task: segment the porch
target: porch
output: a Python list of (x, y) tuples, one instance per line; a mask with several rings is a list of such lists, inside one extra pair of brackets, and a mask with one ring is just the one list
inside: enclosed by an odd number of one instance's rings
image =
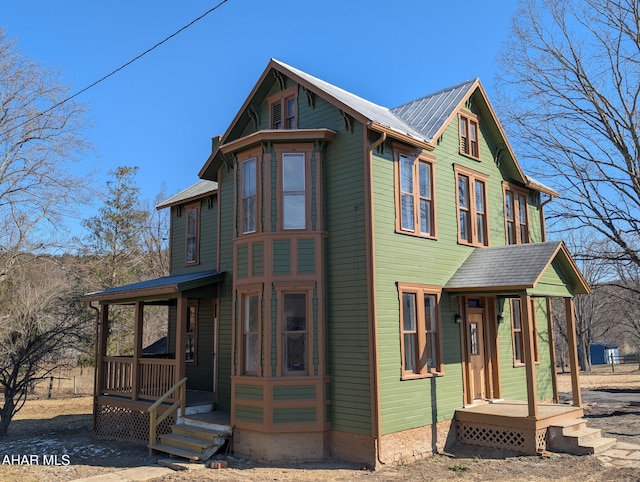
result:
[(529, 406), (527, 401), (500, 400), (485, 404), (470, 406), (456, 410), (455, 416), (457, 440), (464, 443), (511, 450), (522, 453), (534, 454), (547, 450), (548, 435), (549, 427), (561, 424), (569, 420), (582, 418), (584, 414), (583, 408), (564, 404), (544, 403), (537, 403), (537, 413), (534, 417), (529, 415)]

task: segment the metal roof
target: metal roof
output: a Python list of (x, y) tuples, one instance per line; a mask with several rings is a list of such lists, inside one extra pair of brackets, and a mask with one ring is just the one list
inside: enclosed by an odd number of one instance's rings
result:
[(225, 273), (213, 270), (203, 271), (183, 274), (163, 277), (122, 286), (110, 288), (100, 291), (90, 293), (83, 295), (83, 301), (124, 301), (147, 296), (164, 296), (167, 298), (175, 297), (180, 292), (219, 282), (224, 278)]
[(452, 87), (446, 88), (437, 92), (393, 108), (391, 112), (403, 120), (421, 133), (427, 141), (431, 141), (442, 126), (458, 108), (478, 79), (467, 81)]
[(156, 206), (156, 209), (160, 209), (171, 206), (184, 203), (188, 201), (194, 200), (216, 192), (218, 188), (218, 182), (202, 179), (184, 190), (162, 202)]
[[(560, 250), (564, 250), (565, 255), (571, 260), (562, 242), (545, 242), (543, 243), (531, 243), (481, 248), (475, 249), (445, 285), (445, 289), (456, 290), (471, 289), (500, 291), (512, 288), (523, 290), (535, 287), (541, 276), (549, 265), (556, 257)], [(575, 274), (582, 283), (584, 283), (576, 268)], [(584, 284), (584, 290), (588, 293), (588, 287)], [(582, 288), (578, 282), (577, 289)]]

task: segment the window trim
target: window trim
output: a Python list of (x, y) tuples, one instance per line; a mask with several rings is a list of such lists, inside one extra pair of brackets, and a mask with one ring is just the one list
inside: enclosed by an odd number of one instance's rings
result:
[[(445, 375), (442, 346), (441, 299), (442, 287), (438, 286), (398, 282), (399, 318), (400, 351), (401, 363), (401, 380), (407, 380), (433, 377)], [(404, 311), (403, 298), (405, 294), (416, 294), (416, 324), (417, 338), (416, 357), (417, 365), (416, 370), (405, 370), (405, 350)], [(427, 333), (424, 312), (424, 299), (426, 295), (435, 296), (436, 304), (434, 309), (436, 326), (435, 337), (435, 348), (437, 352), (435, 356), (434, 368), (429, 368), (424, 357), (418, 355), (426, 353)]]
[[(521, 360), (524, 356), (524, 333), (522, 330), (522, 303), (520, 298), (512, 298), (510, 301), (510, 312), (512, 337), (513, 365), (515, 367), (522, 367), (526, 366), (526, 360)], [(534, 364), (540, 364), (540, 356), (538, 338), (538, 332), (536, 312), (535, 299), (531, 299), (530, 302), (532, 331), (534, 354)], [(514, 305), (515, 300), (520, 308), (518, 314), (520, 322), (520, 327), (515, 329)], [(516, 355), (516, 333), (520, 333), (520, 353), (521, 357), (519, 360)]]
[[(267, 101), (269, 105), (269, 129), (274, 130), (293, 130), (298, 128), (298, 117), (299, 113), (298, 98), (298, 91), (297, 86), (293, 86), (268, 97)], [(281, 110), (280, 119), (281, 127), (274, 126), (274, 107), (279, 104)], [(288, 101), (292, 99), (294, 100), (295, 109), (296, 113), (292, 116), (288, 108)], [(293, 126), (289, 126), (290, 119), (293, 119)]]
[[(244, 152), (238, 157), (237, 164), (238, 167), (237, 172), (238, 177), (237, 184), (239, 193), (237, 211), (240, 218), (236, 228), (240, 235), (252, 235), (261, 231), (261, 163), (262, 161), (259, 148)], [(244, 192), (243, 167), (245, 162), (251, 161), (255, 160), (255, 176), (256, 182), (255, 191), (255, 195), (245, 197), (255, 197), (255, 229), (244, 231), (244, 203), (245, 199)]]
[[(503, 182), (504, 217), (505, 231), (505, 240), (506, 244), (525, 244), (531, 242), (531, 229), (529, 214), (529, 205), (528, 201), (529, 191), (507, 182)], [(510, 243), (509, 234), (509, 220), (507, 216), (507, 194), (511, 192), (513, 207), (513, 217), (514, 233), (515, 239), (513, 243)], [(525, 213), (525, 224), (522, 223), (520, 215), (521, 197), (524, 198), (525, 206), (524, 215)], [(522, 241), (522, 234), (521, 230), (524, 225), (526, 228), (526, 240)]]
[[(458, 119), (459, 141), (459, 153), (464, 156), (479, 161), (481, 160), (480, 153), (480, 123), (477, 115), (468, 112), (458, 112)], [(471, 126), (475, 126), (475, 149), (478, 154), (473, 154), (473, 141), (470, 140), (471, 136)], [(466, 133), (463, 134), (462, 126), (464, 122)]]
[[(455, 180), (455, 196), (457, 219), (457, 238), (459, 244), (481, 247), (490, 246), (490, 221), (488, 209), (488, 184), (489, 176), (456, 164), (454, 164)], [(465, 176), (469, 181), (468, 192), (469, 190), (469, 228), (471, 239), (467, 241), (461, 237), (461, 233), (460, 214), (462, 210), (459, 201), (460, 197), (459, 190), (459, 176)], [(481, 244), (478, 240), (477, 223), (477, 212), (475, 200), (476, 182), (480, 182), (484, 184), (484, 194), (483, 198), (484, 206), (484, 230), (485, 242)]]
[[(276, 318), (277, 316), (276, 327), (278, 333), (276, 346), (278, 365), (277, 373), (283, 377), (307, 377), (313, 375), (313, 349), (314, 345), (313, 332), (313, 292), (316, 286), (314, 281), (303, 282), (294, 283), (274, 282), (277, 303)], [(285, 366), (284, 351), (285, 330), (284, 321), (284, 296), (288, 294), (305, 294), (306, 338), (306, 356), (305, 358), (306, 366), (304, 371), (288, 371)]]
[[(199, 256), (200, 252), (200, 228), (201, 206), (199, 202), (191, 204), (185, 206), (185, 266), (189, 266), (198, 265), (200, 262)], [(195, 212), (195, 233), (190, 236), (189, 229), (189, 216), (191, 212)], [(194, 260), (189, 260), (189, 240), (193, 237), (195, 245), (194, 248)]]
[[(308, 144), (275, 144), (274, 148), (277, 164), (276, 193), (277, 191), (277, 218), (276, 227), (278, 231), (290, 233), (310, 231), (312, 226), (311, 211), (311, 201), (314, 194), (314, 190), (312, 184), (312, 172), (311, 159), (313, 152), (313, 146)], [(284, 202), (285, 192), (283, 187), (284, 177), (284, 156), (287, 154), (303, 154), (304, 158), (305, 202), (305, 224), (304, 228), (285, 228), (284, 223)]]
[[(185, 342), (189, 341), (189, 336), (191, 333), (192, 343), (192, 347), (193, 359), (186, 359), (187, 350), (185, 345), (185, 363), (188, 365), (197, 365), (198, 345), (198, 332), (199, 310), (199, 301), (196, 299), (189, 299), (187, 305), (187, 318), (185, 326)], [(194, 318), (192, 321), (191, 316), (194, 312)], [(190, 325), (192, 329), (189, 331)]]
[[(261, 337), (262, 309), (262, 305), (263, 297), (262, 290), (257, 288), (247, 288), (239, 292), (240, 306), (239, 305), (240, 314), (239, 318), (240, 322), (240, 373), (244, 376), (251, 376), (256, 377), (260, 375), (261, 345), (260, 341)], [(251, 332), (245, 331), (245, 323), (246, 319), (245, 302), (249, 298), (255, 296), (257, 299), (257, 332)], [(246, 341), (248, 333), (257, 336), (256, 370), (252, 371), (247, 369), (247, 348)]]
[[(430, 239), (437, 239), (436, 201), (435, 190), (435, 157), (427, 155), (423, 153), (417, 153), (407, 150), (395, 149), (394, 156), (395, 220), (395, 232), (408, 235)], [(414, 230), (407, 229), (402, 226), (402, 197), (403, 193), (401, 179), (401, 159), (404, 158), (413, 159), (412, 163), (413, 177), (413, 192), (409, 194), (413, 195), (413, 216)], [(420, 202), (423, 198), (420, 194), (420, 185), (419, 168), (421, 163), (428, 164), (430, 171), (430, 181), (429, 185), (431, 197), (429, 198), (430, 204), (431, 233), (424, 233), (420, 231)]]

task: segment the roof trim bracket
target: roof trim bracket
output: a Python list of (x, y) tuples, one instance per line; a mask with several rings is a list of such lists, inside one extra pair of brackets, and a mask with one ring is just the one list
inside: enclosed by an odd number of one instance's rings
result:
[(255, 130), (259, 130), (260, 124), (260, 118), (259, 113), (255, 106), (253, 104), (248, 106), (247, 113), (251, 120), (253, 124), (253, 126)]
[(339, 110), (343, 118), (345, 125), (345, 130), (350, 133), (352, 134), (353, 132), (353, 118), (343, 110)]
[(277, 70), (274, 69), (273, 72), (275, 78), (278, 83), (280, 90), (285, 90), (286, 82), (285, 83), (285, 78), (282, 74), (282, 73)]

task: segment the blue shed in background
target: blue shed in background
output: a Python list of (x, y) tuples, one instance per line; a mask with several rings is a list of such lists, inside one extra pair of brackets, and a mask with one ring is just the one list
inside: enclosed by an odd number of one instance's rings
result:
[(620, 362), (618, 346), (614, 343), (602, 341), (591, 342), (590, 349), (591, 364), (594, 365), (610, 364), (613, 356), (613, 363), (616, 364)]

